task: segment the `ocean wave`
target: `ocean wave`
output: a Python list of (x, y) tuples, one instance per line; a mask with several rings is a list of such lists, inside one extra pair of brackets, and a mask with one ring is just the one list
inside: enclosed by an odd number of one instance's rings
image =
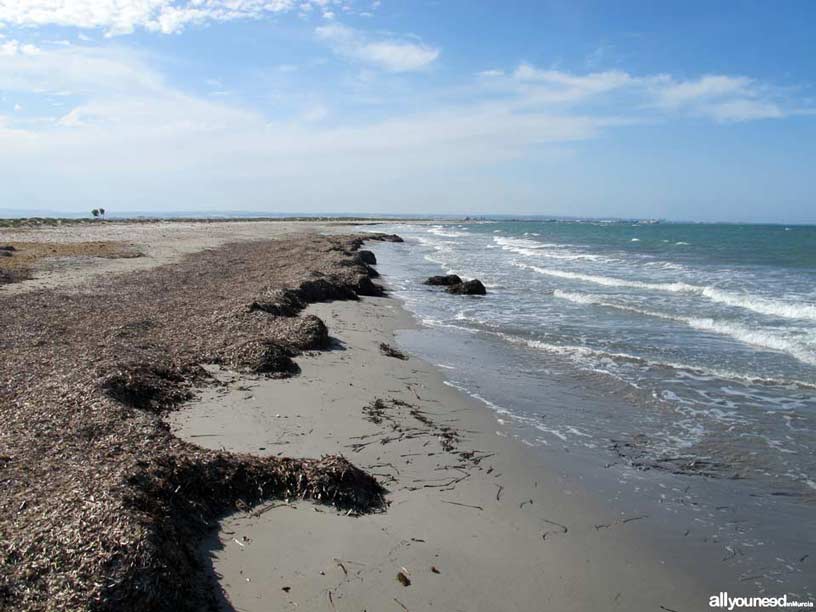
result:
[(700, 294), (712, 301), (735, 307), (746, 309), (765, 315), (784, 318), (816, 321), (816, 305), (804, 304), (799, 304), (755, 296), (724, 291), (714, 287), (703, 287)]
[(433, 226), (426, 231), (437, 236), (453, 238), (464, 237), (470, 235), (466, 232), (457, 231), (446, 228), (439, 226)]
[(613, 287), (636, 288), (677, 293), (700, 293), (701, 288), (696, 286), (681, 282), (667, 283), (653, 283), (587, 274), (539, 267), (519, 262), (513, 262), (513, 266), (534, 271), (540, 274), (561, 278), (582, 281), (604, 286)]
[(792, 387), (811, 390), (816, 389), (816, 383), (797, 380), (757, 376), (726, 370), (647, 358), (625, 353), (607, 351), (576, 345), (564, 345), (549, 343), (543, 341), (524, 338), (506, 333), (495, 333), (500, 337), (509, 342), (545, 352), (575, 358), (590, 358), (594, 360), (608, 360), (618, 363), (636, 365), (652, 368), (665, 368), (707, 378), (714, 378), (748, 384), (772, 387)]
[(581, 253), (566, 249), (566, 245), (547, 243), (542, 243), (530, 240), (523, 239), (501, 238), (494, 238), (494, 241), (504, 250), (529, 257), (546, 257), (544, 258), (572, 261), (599, 261), (612, 262), (617, 260), (593, 254)]
[(704, 318), (665, 313), (607, 301), (603, 296), (555, 290), (552, 296), (581, 304), (592, 304), (685, 324), (700, 331), (710, 332), (728, 336), (742, 343), (762, 348), (785, 353), (804, 363), (811, 365), (816, 365), (816, 353), (799, 342), (790, 339), (772, 331), (746, 327), (738, 323), (710, 318)]
[(512, 262), (517, 267), (532, 270), (540, 274), (591, 283), (609, 287), (634, 288), (675, 293), (684, 293), (702, 296), (714, 302), (751, 311), (768, 316), (791, 319), (816, 321), (816, 305), (796, 303), (725, 291), (712, 286), (700, 286), (682, 282), (662, 283), (655, 283), (595, 275), (539, 267), (520, 262)]

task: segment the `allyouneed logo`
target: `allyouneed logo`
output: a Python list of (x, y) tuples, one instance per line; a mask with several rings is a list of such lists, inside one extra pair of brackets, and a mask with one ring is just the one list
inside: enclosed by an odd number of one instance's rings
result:
[(709, 607), (714, 608), (725, 608), (732, 611), (736, 608), (805, 608), (807, 609), (815, 607), (813, 602), (788, 601), (788, 596), (784, 595), (777, 597), (730, 597), (727, 592), (720, 592), (719, 594), (711, 596), (709, 600)]

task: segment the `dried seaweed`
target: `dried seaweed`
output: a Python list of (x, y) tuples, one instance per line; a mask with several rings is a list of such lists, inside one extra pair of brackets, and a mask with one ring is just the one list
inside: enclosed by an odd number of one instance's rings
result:
[(386, 356), (396, 358), (402, 360), (406, 360), (409, 358), (404, 353), (397, 349), (386, 343), (382, 343), (379, 345), (379, 349), (382, 354)]
[(100, 278), (67, 292), (37, 289), (24, 294), (0, 295), (0, 343), (4, 357), (0, 362), (0, 536), (0, 610), (214, 610), (216, 602), (196, 552), (199, 540), (221, 514), (272, 498), (305, 498), (363, 512), (383, 507), (382, 485), (341, 457), (314, 459), (264, 458), (205, 450), (175, 438), (159, 416), (194, 395), (208, 377), (199, 364), (213, 363), (274, 376), (296, 373), (296, 350), (324, 346), (329, 332), (318, 318), (287, 316), (248, 306), (276, 290), (297, 292), (298, 300), (350, 298), (359, 283), (359, 269), (346, 263), (363, 239), (310, 235), (271, 241), (240, 243), (191, 255), (178, 263), (119, 276)]

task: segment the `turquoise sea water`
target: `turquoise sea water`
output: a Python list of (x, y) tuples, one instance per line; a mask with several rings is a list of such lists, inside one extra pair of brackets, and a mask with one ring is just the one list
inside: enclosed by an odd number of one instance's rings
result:
[[(646, 434), (652, 453), (680, 452), (707, 458), (712, 469), (784, 479), (785, 485), (801, 493), (815, 490), (813, 437), (816, 426), (816, 227), (781, 226), (540, 222), (501, 222), (483, 224), (393, 227), (413, 243), (401, 260), (404, 269), (394, 274), (407, 302), (428, 325), (456, 327), (488, 334), (528, 354), (545, 368), (575, 369), (575, 373), (622, 383), (620, 392), (650, 406), (659, 405), (666, 417)], [(452, 300), (415, 282), (424, 276), (444, 271), (482, 279), (491, 291), (487, 299)], [(733, 465), (732, 455), (751, 453), (755, 462)], [(570, 426), (593, 428), (591, 421)]]
[[(394, 292), (424, 325), (411, 347), (443, 367), (449, 382), (493, 407), (499, 419), (513, 422), (524, 442), (542, 449), (579, 449), (599, 465), (619, 464), (680, 479), (662, 485), (686, 488), (685, 482), (700, 483), (697, 511), (709, 500), (711, 526), (719, 524), (718, 509), (738, 499), (740, 505), (768, 529), (758, 526), (752, 546), (767, 542), (770, 529), (779, 547), (773, 555), (782, 558), (805, 540), (781, 527), (777, 514), (811, 517), (797, 528), (816, 533), (813, 506), (816, 501), (816, 227), (532, 221), (388, 226), (406, 239), (406, 243), (377, 246), (381, 269)], [(490, 292), (483, 298), (458, 297), (421, 284), (427, 276), (444, 272), (482, 279)]]

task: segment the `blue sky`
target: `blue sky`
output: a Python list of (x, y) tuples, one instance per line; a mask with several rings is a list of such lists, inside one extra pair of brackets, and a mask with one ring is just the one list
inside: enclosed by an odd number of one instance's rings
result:
[(110, 211), (211, 211), (552, 214), (739, 221), (816, 222), (816, 36), (816, 4), (809, 2), (515, 2), (356, 0), (0, 0), (0, 208), (82, 211), (101, 205)]

